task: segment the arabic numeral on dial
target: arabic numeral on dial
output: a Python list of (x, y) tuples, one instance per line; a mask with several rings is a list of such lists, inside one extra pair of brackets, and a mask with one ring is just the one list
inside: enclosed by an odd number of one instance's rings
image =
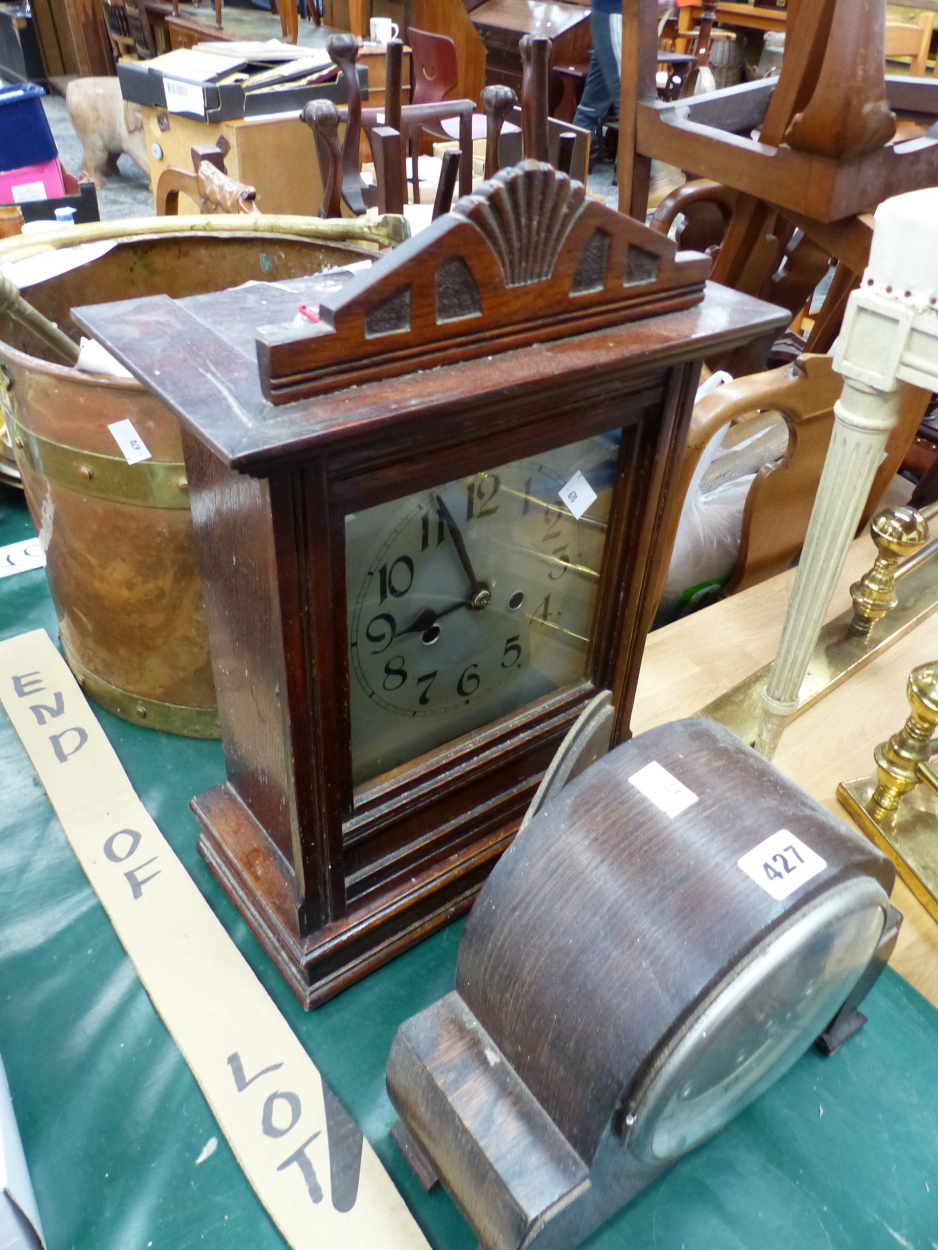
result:
[[(562, 510), (545, 504), (544, 522), (547, 528), (541, 539), (541, 542), (553, 541), (561, 537), (561, 528), (559, 523), (563, 515)], [(556, 525), (556, 529), (551, 527)]]
[(388, 692), (392, 692), (401, 688), (406, 682), (408, 675), (404, 667), (405, 660), (403, 656), (397, 656), (390, 659), (385, 666), (384, 672), (385, 676), (383, 684), (383, 689)]
[[(421, 514), (421, 552), (425, 551), (430, 547), (431, 527), (431, 516), (429, 509)], [(446, 535), (445, 521), (437, 512), (435, 545), (438, 546), (443, 543)]]
[(478, 665), (474, 663), (468, 666), (461, 675), (457, 684), (457, 694), (461, 697), (467, 697), (476, 691), (481, 683), (481, 678), (476, 670), (478, 669)]
[(544, 598), (546, 599), (534, 609), (531, 618), (532, 621), (541, 621), (546, 623), (550, 620), (549, 604), (550, 606), (551, 593)]
[(516, 635), (508, 638), (505, 643), (501, 668), (508, 668), (512, 667), (520, 661), (522, 652), (519, 643), (520, 635)]
[(425, 689), (421, 693), (418, 703), (425, 706), (429, 704), (429, 692), (433, 682), (437, 675), (437, 669), (432, 672), (422, 675), (416, 679), (416, 686), (425, 685)]
[(500, 477), (496, 474), (486, 475), (467, 483), (467, 500), (466, 521), (483, 518), (495, 514), (498, 510), (498, 505), (491, 503), (500, 490)]
[(389, 595), (395, 598), (401, 598), (409, 591), (413, 583), (414, 573), (414, 562), (409, 556), (401, 556), (394, 561), (389, 568), (387, 564), (382, 565), (379, 571), (380, 603), (383, 603)]
[(560, 562), (561, 566), (559, 570), (551, 570), (548, 575), (549, 580), (558, 580), (565, 573), (570, 561), (566, 553), (569, 546), (569, 541), (556, 549), (552, 553), (552, 557)]
[(380, 614), (371, 620), (366, 629), (366, 639), (371, 642), (383, 644), (373, 649), (372, 654), (378, 654), (389, 647), (396, 634), (396, 620), (391, 614)]

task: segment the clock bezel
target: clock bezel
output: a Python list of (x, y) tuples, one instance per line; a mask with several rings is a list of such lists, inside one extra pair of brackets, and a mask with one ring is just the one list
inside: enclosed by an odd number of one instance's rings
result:
[[(581, 710), (599, 689), (610, 688), (618, 708), (617, 731), (627, 724), (634, 690), (624, 682), (625, 668), (619, 664), (620, 645), (641, 617), (644, 585), (632, 585), (634, 568), (641, 566), (652, 546), (654, 525), (645, 505), (658, 488), (670, 435), (668, 422), (659, 422), (661, 410), (679, 410), (679, 390), (696, 388), (696, 368), (669, 376), (657, 369), (614, 388), (605, 377), (603, 392), (561, 400), (548, 392), (532, 398), (530, 419), (495, 433), (482, 415), (462, 421), (463, 437), (435, 447), (431, 456), (414, 459), (408, 438), (382, 448), (366, 473), (350, 471), (342, 456), (331, 460), (326, 473), (329, 518), (327, 531), (317, 530), (330, 546), (332, 582), (329, 598), (342, 616), (343, 628), (330, 631), (330, 653), (317, 666), (340, 678), (333, 691), (322, 699), (322, 735), (341, 744), (342, 756), (334, 775), (340, 798), (331, 822), (334, 850), (346, 863), (346, 896), (350, 905), (376, 888), (410, 876), (416, 864), (425, 865), (429, 854), (438, 861), (458, 848), (465, 835), (451, 817), (440, 821), (438, 807), (465, 808), (468, 793), (472, 794), (471, 808), (497, 799), (497, 787), (486, 787), (486, 776), (527, 767), (527, 778), (492, 813), (499, 848), (507, 844), (554, 750)], [(578, 439), (621, 430), (622, 437), (586, 668), (586, 679), (476, 730), (358, 788), (353, 788), (350, 726), (346, 562), (344, 535), (346, 515), (525, 457), (534, 457), (570, 444), (572, 427)], [(635, 517), (646, 517), (636, 542), (627, 542)], [(418, 828), (439, 829), (442, 824), (451, 828), (431, 839)]]

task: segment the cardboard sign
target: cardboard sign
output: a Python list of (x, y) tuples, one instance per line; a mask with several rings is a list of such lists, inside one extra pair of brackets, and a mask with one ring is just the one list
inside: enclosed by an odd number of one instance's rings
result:
[(135, 793), (102, 728), (49, 636), (41, 629), (0, 642), (0, 699), (25, 747), (74, 850), (154, 1004), (193, 1073), (246, 1176), (290, 1246), (297, 1250), (429, 1250), (427, 1243), (374, 1152), (321, 1077), (311, 1059), (218, 920)]

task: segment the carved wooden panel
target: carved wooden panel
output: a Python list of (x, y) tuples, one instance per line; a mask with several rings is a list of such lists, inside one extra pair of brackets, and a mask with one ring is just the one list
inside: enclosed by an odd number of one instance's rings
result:
[[(292, 328), (269, 331), (256, 340), (263, 391), (276, 404), (434, 365), (507, 350), (689, 306), (701, 300), (710, 259), (693, 253), (678, 254), (676, 244), (630, 218), (586, 198), (584, 187), (546, 164), (528, 161), (500, 173), (415, 237), (322, 303), (319, 323), (300, 333)], [(532, 317), (531, 284), (540, 287)]]

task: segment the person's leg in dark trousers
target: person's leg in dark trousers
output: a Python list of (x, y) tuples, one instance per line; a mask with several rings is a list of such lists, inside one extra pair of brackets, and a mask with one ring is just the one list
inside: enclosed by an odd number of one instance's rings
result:
[(618, 102), (620, 90), (620, 76), (610, 33), (610, 13), (593, 8), (590, 15), (592, 38), (592, 49), (587, 77), (582, 97), (574, 118), (574, 124), (589, 129), (593, 137), (591, 145), (591, 165), (602, 149), (602, 123), (613, 104)]

